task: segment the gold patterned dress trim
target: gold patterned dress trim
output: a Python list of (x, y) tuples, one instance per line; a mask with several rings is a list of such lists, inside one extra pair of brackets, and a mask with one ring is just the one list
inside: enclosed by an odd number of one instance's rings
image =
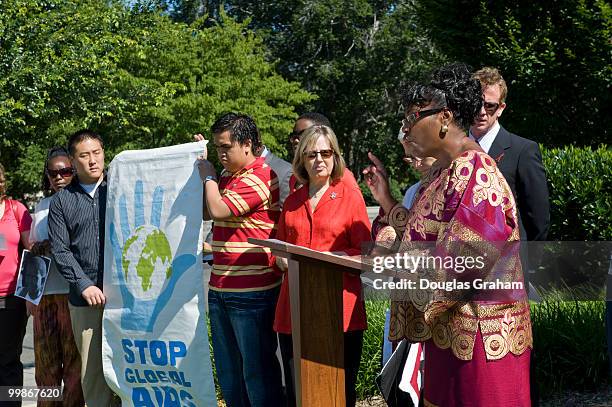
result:
[(412, 302), (392, 302), (392, 308), (390, 326), (390, 340), (395, 341), (405, 338), (413, 342), (424, 342), (431, 339), (436, 346), (441, 349), (450, 349), (457, 358), (463, 360), (471, 360), (478, 329), (480, 329), (487, 360), (498, 360), (510, 353), (518, 356), (533, 345), (529, 306), (527, 302), (520, 302), (508, 304), (480, 305), (473, 302), (452, 304), (440, 302), (433, 302), (425, 312), (419, 311)]

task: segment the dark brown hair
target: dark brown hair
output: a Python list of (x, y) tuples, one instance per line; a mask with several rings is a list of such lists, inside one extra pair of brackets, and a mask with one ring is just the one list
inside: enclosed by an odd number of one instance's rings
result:
[(67, 145), (67, 149), (72, 157), (75, 152), (75, 146), (81, 142), (87, 139), (92, 139), (97, 140), (100, 144), (102, 148), (104, 148), (104, 144), (101, 136), (93, 131), (89, 129), (84, 129), (78, 131), (72, 135), (68, 141)]

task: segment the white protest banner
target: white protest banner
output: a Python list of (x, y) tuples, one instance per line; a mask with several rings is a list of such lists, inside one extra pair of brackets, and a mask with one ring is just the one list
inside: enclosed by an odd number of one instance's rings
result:
[(123, 406), (148, 407), (205, 407), (217, 405), (213, 380), (206, 321), (204, 287), (201, 257), (202, 185), (197, 168), (196, 159), (205, 149), (205, 141), (151, 150), (121, 152), (111, 163), (108, 176), (108, 192), (105, 229), (106, 239), (104, 258), (104, 292), (107, 298), (103, 321), (103, 361), (105, 377), (113, 391), (121, 397)]

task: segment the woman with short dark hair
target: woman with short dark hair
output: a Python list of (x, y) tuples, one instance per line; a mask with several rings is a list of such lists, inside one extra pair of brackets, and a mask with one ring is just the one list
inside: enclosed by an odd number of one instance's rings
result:
[[(392, 198), (382, 165), (374, 156), (370, 157), (374, 164), (364, 171), (369, 188), (385, 213), (381, 221), (389, 226), (380, 230), (384, 241), (394, 235), (401, 252), (413, 247), (413, 242), (435, 242), (435, 246), (422, 254), (457, 258), (467, 255), (476, 259), (481, 256), (484, 264), (467, 267), (463, 271), (450, 265), (431, 267), (431, 276), (442, 282), (464, 281), (489, 280), (499, 272), (504, 281), (523, 282), (518, 250), (519, 232), (516, 207), (512, 192), (493, 159), (465, 134), (483, 104), (479, 81), (473, 79), (469, 68), (461, 63), (438, 68), (429, 82), (411, 85), (403, 93), (404, 117), (402, 130), (416, 157), (433, 157), (437, 160), (425, 177), (409, 211)], [(413, 342), (425, 342), (424, 406), (529, 406), (529, 359), (532, 337), (529, 307), (524, 289), (513, 288), (495, 292), (488, 290), (456, 291), (447, 295), (440, 291), (407, 291), (409, 300), (391, 302), (390, 339), (396, 341), (405, 338)]]

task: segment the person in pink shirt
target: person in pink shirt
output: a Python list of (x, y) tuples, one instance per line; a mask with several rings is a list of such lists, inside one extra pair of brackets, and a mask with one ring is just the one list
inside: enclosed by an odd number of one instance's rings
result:
[[(29, 249), (29, 235), (32, 219), (25, 206), (19, 202), (8, 198), (6, 194), (6, 178), (4, 168), (0, 163), (0, 328), (0, 381), (0, 386), (19, 387), (23, 385), (23, 366), (20, 359), (27, 321), (26, 303), (20, 298), (14, 296), (18, 276), (19, 256), (19, 243)], [(16, 402), (4, 405), (20, 406), (22, 402)]]

